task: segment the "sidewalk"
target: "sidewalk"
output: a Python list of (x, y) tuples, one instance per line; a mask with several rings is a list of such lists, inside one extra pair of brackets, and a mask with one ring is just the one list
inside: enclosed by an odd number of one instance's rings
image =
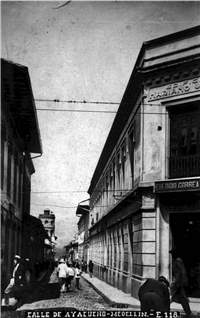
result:
[[(125, 308), (131, 310), (140, 310), (140, 301), (129, 294), (127, 294), (120, 290), (93, 276), (92, 278), (88, 275), (90, 274), (83, 273), (82, 272), (81, 277), (85, 280), (105, 299), (106, 299), (111, 306), (117, 308)], [(191, 299), (190, 304), (191, 310), (194, 315), (199, 318), (200, 318), (200, 300), (196, 299)], [(172, 303), (171, 306), (171, 310), (174, 311), (180, 311), (182, 315), (183, 314), (185, 314), (181, 305), (177, 303)]]

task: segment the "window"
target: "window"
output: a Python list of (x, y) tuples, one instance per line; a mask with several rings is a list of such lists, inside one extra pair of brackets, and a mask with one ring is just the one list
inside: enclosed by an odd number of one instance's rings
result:
[(171, 178), (178, 177), (185, 177), (196, 176), (200, 174), (200, 107), (196, 105), (191, 105), (189, 106), (172, 108), (170, 111), (170, 155), (169, 172)]

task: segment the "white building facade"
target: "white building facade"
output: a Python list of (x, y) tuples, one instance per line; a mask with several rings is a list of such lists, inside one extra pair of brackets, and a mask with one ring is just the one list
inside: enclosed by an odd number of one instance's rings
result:
[[(94, 274), (108, 283), (138, 298), (138, 290), (143, 281), (147, 278), (157, 278), (163, 274), (171, 283), (172, 277), (172, 260), (169, 251), (173, 246), (179, 249), (188, 271), (190, 287), (188, 291), (189, 297), (200, 298), (200, 242), (200, 201), (200, 71), (199, 67), (200, 55), (200, 28), (197, 27), (144, 43), (142, 47), (109, 134), (91, 181), (90, 187), (88, 191), (90, 195), (89, 250), (90, 259), (94, 262)], [(183, 236), (178, 235), (178, 226)]]

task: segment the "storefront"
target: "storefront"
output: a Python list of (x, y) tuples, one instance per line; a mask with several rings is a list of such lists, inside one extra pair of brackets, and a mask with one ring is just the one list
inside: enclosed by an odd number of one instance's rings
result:
[[(155, 192), (157, 196), (157, 211), (159, 216), (157, 222), (159, 223), (160, 233), (159, 243), (160, 249), (160, 257), (161, 271), (172, 280), (172, 264), (173, 260), (168, 252), (172, 248), (177, 248), (187, 270), (189, 285), (187, 289), (187, 293), (190, 298), (200, 298), (200, 177), (193, 177), (195, 178), (174, 179), (155, 182)], [(163, 245), (162, 243), (165, 239), (165, 247), (163, 250)]]

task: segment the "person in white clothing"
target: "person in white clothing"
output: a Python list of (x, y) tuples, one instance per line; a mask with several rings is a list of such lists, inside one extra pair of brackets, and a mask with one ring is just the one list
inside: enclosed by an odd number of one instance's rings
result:
[(75, 268), (75, 272), (76, 284), (77, 289), (80, 289), (79, 284), (80, 277), (81, 275), (81, 271), (78, 264), (77, 264)]
[(71, 286), (71, 282), (73, 279), (75, 275), (75, 271), (74, 270), (71, 266), (72, 265), (68, 264), (68, 273), (69, 275), (66, 280), (66, 287), (68, 292)]
[(58, 272), (59, 284), (60, 288), (60, 292), (65, 292), (66, 277), (68, 276), (68, 268), (64, 260), (65, 259), (61, 259), (59, 262), (58, 269), (57, 268)]

